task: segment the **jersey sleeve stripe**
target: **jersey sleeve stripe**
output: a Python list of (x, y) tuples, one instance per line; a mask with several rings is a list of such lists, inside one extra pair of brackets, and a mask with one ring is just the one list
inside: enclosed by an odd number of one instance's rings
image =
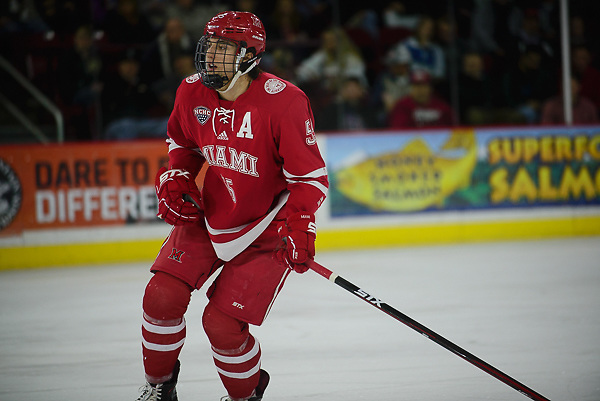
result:
[(328, 187), (324, 185), (318, 181), (304, 181), (287, 179), (288, 184), (305, 184), (313, 186), (318, 189), (325, 195), (327, 195), (328, 191)]
[(179, 145), (171, 138), (167, 138), (166, 141), (168, 144), (168, 150), (169, 152), (175, 149), (182, 148), (184, 148), (183, 147)]
[[(168, 145), (168, 152), (170, 152), (173, 150), (181, 148), (184, 149), (188, 149), (178, 144), (171, 138), (167, 138), (166, 141)], [(196, 149), (191, 149), (199, 153), (201, 153), (200, 149), (198, 148), (194, 148)]]
[(295, 175), (290, 173), (284, 169), (283, 168), (283, 172), (286, 178), (291, 179), (312, 178), (316, 178), (324, 176), (327, 176), (327, 171), (326, 167), (324, 167), (315, 170), (304, 175)]

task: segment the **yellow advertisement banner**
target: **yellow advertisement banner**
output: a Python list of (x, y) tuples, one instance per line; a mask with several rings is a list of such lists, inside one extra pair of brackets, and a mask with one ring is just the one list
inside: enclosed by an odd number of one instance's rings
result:
[(477, 161), (477, 144), (473, 130), (452, 131), (449, 137), (439, 150), (434, 152), (425, 140), (417, 136), (397, 151), (381, 154), (367, 159), (347, 168), (336, 171), (336, 188), (347, 197), (374, 210), (401, 211), (420, 211), (436, 205), (441, 207), (445, 198), (457, 190), (469, 186), (472, 173)]

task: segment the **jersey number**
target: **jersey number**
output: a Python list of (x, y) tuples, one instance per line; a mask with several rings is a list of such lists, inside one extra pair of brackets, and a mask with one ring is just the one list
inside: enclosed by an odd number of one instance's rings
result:
[(222, 179), (228, 191), (229, 192), (233, 202), (236, 203), (237, 203), (237, 201), (234, 189), (233, 188), (233, 180), (232, 180), (229, 178), (228, 178), (221, 176)]

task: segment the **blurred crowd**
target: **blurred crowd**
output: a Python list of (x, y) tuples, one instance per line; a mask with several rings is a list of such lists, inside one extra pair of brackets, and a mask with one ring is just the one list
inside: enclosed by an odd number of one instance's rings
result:
[[(0, 52), (8, 61), (59, 107), (65, 118), (67, 140), (118, 139), (164, 136), (177, 87), (183, 78), (195, 73), (194, 52), (206, 22), (221, 10), (251, 11), (261, 18), (267, 31), (267, 49), (259, 67), (298, 85), (311, 99), (317, 131), (484, 125), (564, 124), (563, 93), (570, 90), (575, 124), (597, 123), (600, 100), (599, 44), (594, 40), (600, 27), (594, 20), (600, 1), (569, 0), (570, 81), (562, 86), (562, 53), (560, 37), (560, 0), (467, 0), (371, 1), (354, 6), (340, 0), (237, 0), (233, 1), (167, 0), (6, 0), (0, 6)], [(2, 76), (4, 95), (10, 97), (18, 88)], [(16, 103), (28, 103), (23, 96), (13, 96)]]

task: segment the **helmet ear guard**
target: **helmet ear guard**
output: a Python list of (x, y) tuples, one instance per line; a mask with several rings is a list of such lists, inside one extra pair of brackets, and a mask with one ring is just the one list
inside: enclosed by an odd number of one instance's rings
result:
[[(261, 53), (257, 55), (255, 51), (252, 47), (251, 49), (242, 48), (243, 52), (244, 52), (244, 56), (241, 57), (241, 63), (239, 63), (239, 71), (242, 71), (242, 75), (247, 73), (259, 64), (260, 60), (262, 57), (264, 53)], [(250, 50), (249, 52), (253, 54), (255, 55), (251, 58), (245, 61), (243, 61), (243, 57), (247, 54), (248, 50)]]

